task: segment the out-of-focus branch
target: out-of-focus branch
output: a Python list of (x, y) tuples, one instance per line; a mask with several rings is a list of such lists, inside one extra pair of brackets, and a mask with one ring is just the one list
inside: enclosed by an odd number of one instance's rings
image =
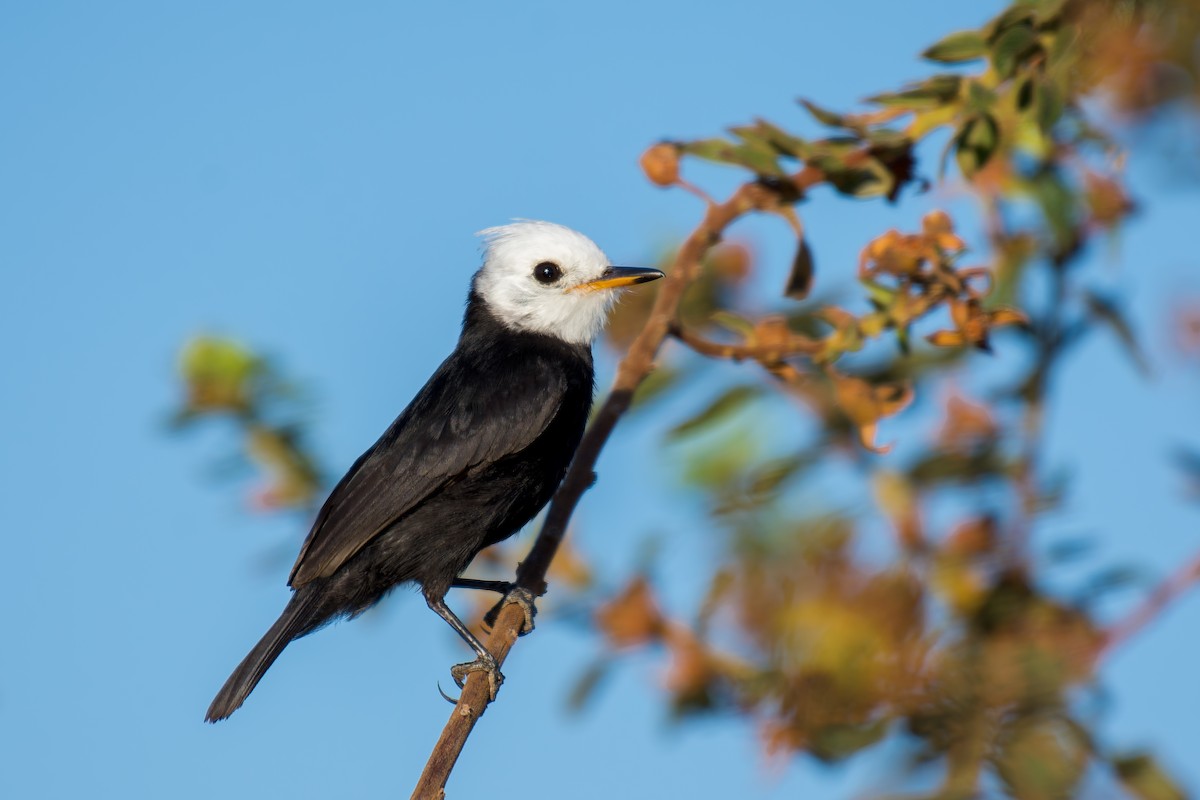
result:
[(1200, 581), (1200, 554), (1198, 554), (1165, 579), (1148, 595), (1142, 603), (1123, 619), (1109, 628), (1105, 635), (1097, 658), (1102, 658), (1110, 654), (1154, 621), (1173, 603)]
[[(619, 365), (612, 390), (585, 433), (564, 481), (554, 496), (542, 528), (529, 555), (518, 568), (516, 584), (540, 596), (546, 589), (545, 577), (567, 529), (567, 525), (584, 492), (593, 484), (596, 461), (621, 416), (629, 409), (635, 390), (653, 369), (655, 357), (671, 330), (686, 288), (700, 275), (702, 260), (727, 227), (749, 211), (777, 206), (776, 190), (758, 183), (747, 183), (723, 203), (709, 205), (703, 220), (679, 248), (644, 327)], [(487, 681), (481, 672), (471, 674), (411, 797), (423, 799), (444, 797), (444, 787), (470, 733), (491, 700)], [(521, 628), (525, 618), (520, 608), (512, 603), (502, 609), (486, 645), (499, 664), (503, 663)]]
[(670, 333), (697, 353), (710, 357), (739, 361), (750, 359), (770, 363), (778, 362), (790, 356), (799, 354), (812, 355), (822, 351), (823, 345), (819, 340), (798, 334), (792, 334), (782, 343), (773, 342), (765, 344), (729, 344), (712, 341), (686, 328), (682, 324), (676, 323), (671, 328)]

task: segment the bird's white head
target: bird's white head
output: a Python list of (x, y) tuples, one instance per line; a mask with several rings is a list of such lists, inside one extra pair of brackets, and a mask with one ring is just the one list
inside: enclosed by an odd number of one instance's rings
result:
[(575, 344), (590, 344), (603, 327), (608, 313), (622, 287), (657, 279), (663, 274), (653, 269), (612, 267), (604, 253), (587, 237), (564, 226), (542, 221), (518, 221), (511, 224), (487, 229), (478, 233), (484, 240), (484, 261), (474, 280), (474, 289), (494, 315), (508, 328), (547, 334)]

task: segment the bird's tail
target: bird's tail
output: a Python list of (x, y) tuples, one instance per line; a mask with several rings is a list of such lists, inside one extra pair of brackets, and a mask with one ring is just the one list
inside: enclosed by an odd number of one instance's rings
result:
[(268, 669), (291, 641), (319, 627), (319, 622), (314, 621), (318, 597), (312, 586), (306, 586), (296, 592), (278, 619), (232, 673), (212, 702), (206, 714), (205, 721), (214, 723), (228, 717), (243, 704)]

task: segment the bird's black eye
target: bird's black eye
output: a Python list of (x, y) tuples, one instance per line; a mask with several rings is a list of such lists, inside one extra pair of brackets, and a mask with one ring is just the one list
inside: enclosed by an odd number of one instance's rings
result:
[(562, 271), (558, 265), (552, 262), (546, 261), (536, 265), (533, 273), (535, 278), (541, 283), (549, 285), (559, 280), (562, 276)]

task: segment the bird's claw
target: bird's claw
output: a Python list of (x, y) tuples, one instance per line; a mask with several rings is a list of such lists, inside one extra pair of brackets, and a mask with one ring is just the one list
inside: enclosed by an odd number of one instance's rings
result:
[(504, 597), (485, 614), (483, 622), (489, 629), (494, 628), (497, 619), (502, 609), (510, 603), (520, 606), (524, 614), (524, 620), (519, 635), (523, 636), (533, 631), (535, 627), (534, 621), (537, 611), (535, 603), (537, 597), (530, 591), (520, 586), (512, 585)]
[(445, 692), (440, 685), (440, 681), (437, 685), (438, 691), (441, 697), (449, 703), (453, 705), (457, 705), (459, 698), (452, 697)]
[(484, 672), (487, 676), (491, 701), (495, 700), (499, 689), (504, 680), (503, 676), (494, 657), (489, 654), (484, 654), (474, 661), (454, 665), (451, 669), (451, 674), (456, 684), (460, 689), (464, 688), (468, 676), (473, 672)]

